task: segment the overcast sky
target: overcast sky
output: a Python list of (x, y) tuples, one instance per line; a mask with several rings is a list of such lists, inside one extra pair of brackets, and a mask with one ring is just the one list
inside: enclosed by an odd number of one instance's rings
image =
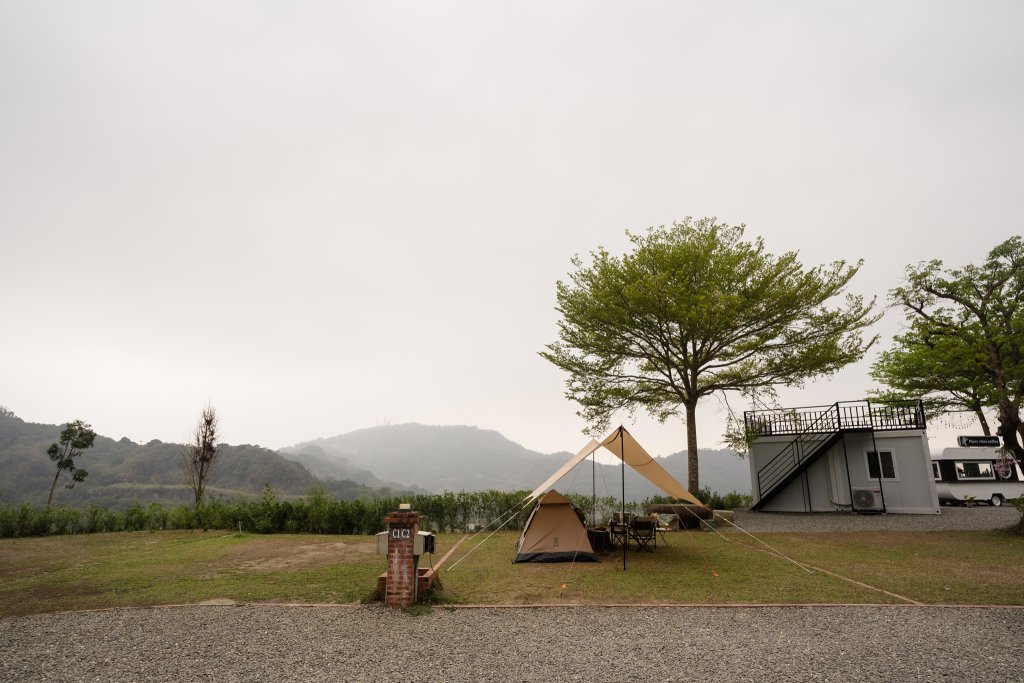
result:
[[(493, 429), (539, 452), (575, 451), (586, 441), (560, 372), (536, 354), (556, 337), (555, 282), (571, 270), (570, 258), (601, 246), (620, 254), (628, 245), (625, 233), (695, 215), (744, 224), (775, 253), (798, 249), (806, 265), (864, 258), (852, 290), (884, 299), (909, 263), (937, 257), (952, 265), (981, 261), (989, 248), (1022, 230), (1024, 140), (1024, 4), (1017, 2), (602, 3), (598, 2), (67, 2), (0, 0), (0, 402), (28, 421), (58, 423), (81, 417), (103, 435), (140, 441), (186, 439), (208, 400), (220, 411), (224, 441), (277, 447), (385, 423), (465, 424)], [(785, 405), (810, 405), (864, 397), (873, 350), (866, 361), (807, 388), (781, 393)], [(685, 449), (682, 422), (625, 424), (655, 454)], [(701, 447), (718, 447), (725, 416), (712, 399), (699, 412)], [(953, 433), (980, 431), (968, 420), (961, 427), (931, 429), (932, 448), (952, 445)], [(877, 327), (884, 349), (901, 318), (892, 311)]]

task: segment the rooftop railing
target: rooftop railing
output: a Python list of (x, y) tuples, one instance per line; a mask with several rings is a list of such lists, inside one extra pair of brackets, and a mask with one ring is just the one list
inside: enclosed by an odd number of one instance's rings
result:
[(920, 401), (873, 403), (869, 401), (847, 401), (825, 406), (815, 406), (795, 408), (748, 411), (743, 414), (747, 436), (789, 435), (794, 436), (803, 434), (830, 433), (841, 431), (874, 430), (879, 431), (925, 429), (926, 423), (923, 406)]

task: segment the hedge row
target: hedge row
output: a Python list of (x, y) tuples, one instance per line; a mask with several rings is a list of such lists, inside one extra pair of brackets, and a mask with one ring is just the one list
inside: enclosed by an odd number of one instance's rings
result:
[[(261, 498), (229, 500), (214, 498), (197, 509), (190, 506), (167, 507), (158, 503), (135, 503), (122, 512), (93, 506), (83, 510), (58, 506), (9, 505), (0, 507), (0, 538), (126, 531), (193, 529), (230, 529), (259, 533), (308, 533), (358, 535), (373, 534), (384, 530), (384, 516), (406, 502), (423, 514), (422, 528), (440, 532), (463, 531), (484, 528), (522, 528), (532, 506), (523, 504), (528, 492), (483, 491), (359, 499), (348, 501), (336, 499), (321, 489), (314, 489), (307, 497), (296, 500), (281, 500), (269, 485)], [(570, 494), (571, 501), (589, 518), (596, 505), (595, 521), (603, 521), (622, 506), (614, 497), (599, 498)], [(627, 510), (637, 512), (648, 502), (627, 504)]]

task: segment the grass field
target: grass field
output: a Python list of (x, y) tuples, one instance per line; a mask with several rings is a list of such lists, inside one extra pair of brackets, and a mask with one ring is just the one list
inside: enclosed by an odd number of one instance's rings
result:
[[(1024, 604), (1024, 539), (999, 532), (864, 532), (836, 534), (766, 534), (758, 537), (797, 561), (841, 576), (807, 570), (768, 552), (754, 540), (739, 534), (675, 533), (652, 554), (628, 551), (624, 572), (621, 551), (596, 563), (513, 565), (511, 561), (517, 533), (498, 533), (477, 547), (478, 539), (467, 540), (439, 572), (442, 586), (435, 600), (453, 604), (586, 604), (903, 603), (902, 598), (932, 604)], [(107, 607), (192, 603), (204, 601), (350, 603), (368, 598), (385, 561), (375, 554), (375, 539), (363, 536), (263, 535), (211, 532), (143, 532), (0, 540), (0, 616)], [(456, 535), (438, 536), (438, 558), (463, 537)]]

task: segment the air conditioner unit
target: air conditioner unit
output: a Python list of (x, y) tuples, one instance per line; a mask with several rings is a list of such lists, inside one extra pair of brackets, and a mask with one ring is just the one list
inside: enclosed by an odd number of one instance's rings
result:
[(853, 488), (852, 492), (853, 496), (853, 507), (854, 511), (879, 511), (883, 509), (882, 496), (880, 488)]

